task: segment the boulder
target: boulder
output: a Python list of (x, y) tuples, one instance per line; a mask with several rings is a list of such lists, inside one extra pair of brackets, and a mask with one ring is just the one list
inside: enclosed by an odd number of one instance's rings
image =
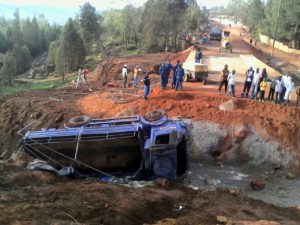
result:
[(236, 109), (236, 104), (234, 100), (230, 100), (224, 103), (220, 104), (218, 108), (220, 109), (218, 110), (225, 111), (234, 111), (232, 110)]
[(260, 190), (264, 189), (265, 185), (265, 182), (261, 179), (258, 178), (256, 179), (251, 180), (250, 185), (253, 190)]
[(163, 187), (169, 187), (170, 185), (170, 181), (164, 178), (158, 178), (155, 180), (155, 184), (160, 186)]
[(248, 136), (249, 132), (249, 131), (248, 127), (244, 124), (237, 126), (234, 128), (234, 130), (233, 134), (235, 138), (240, 139), (244, 139)]

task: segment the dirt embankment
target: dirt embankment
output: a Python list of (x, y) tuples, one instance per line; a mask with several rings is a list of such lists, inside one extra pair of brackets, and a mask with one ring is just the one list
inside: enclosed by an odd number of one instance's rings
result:
[(167, 90), (163, 91), (156, 87), (150, 95), (150, 99), (146, 101), (141, 98), (136, 101), (124, 104), (114, 104), (111, 100), (104, 99), (97, 95), (92, 95), (78, 100), (77, 104), (79, 109), (85, 114), (97, 117), (100, 113), (104, 117), (110, 117), (118, 115), (143, 115), (148, 112), (159, 108), (167, 111), (169, 116), (173, 117), (177, 116), (187, 118), (191, 118), (195, 120), (210, 121), (226, 126), (243, 125), (253, 128), (268, 141), (277, 141), (283, 144), (287, 151), (291, 151), (297, 155), (300, 161), (300, 154), (298, 150), (300, 149), (300, 125), (299, 121), (300, 115), (300, 108), (292, 107), (286, 107), (269, 103), (260, 103), (252, 100), (242, 99), (235, 99), (236, 108), (232, 111), (225, 111), (219, 110), (218, 106), (231, 99), (228, 97), (203, 94), (201, 91), (190, 91), (176, 92), (173, 90)]
[(124, 64), (128, 65), (129, 72), (132, 72), (135, 66), (137, 65), (142, 68), (144, 72), (148, 71), (149, 73), (153, 73), (158, 72), (159, 66), (161, 63), (169, 60), (174, 63), (178, 60), (184, 62), (187, 57), (189, 53), (194, 47), (188, 49), (179, 53), (170, 53), (166, 52), (162, 53), (147, 54), (135, 56), (121, 57), (117, 57), (106, 60), (99, 64), (95, 70), (94, 70), (92, 75), (94, 79), (98, 81), (102, 84), (116, 80), (121, 79), (121, 71)]
[(0, 121), (0, 152), (6, 151), (7, 149), (11, 151), (16, 150), (18, 141), (21, 139), (17, 132), (32, 121), (36, 121), (33, 125), (32, 129), (51, 128), (55, 128), (62, 127), (64, 123), (70, 118), (74, 116), (81, 115), (81, 112), (74, 107), (73, 102), (78, 96), (74, 95), (73, 92), (69, 93), (66, 91), (34, 91), (0, 98), (0, 105), (1, 103), (0, 112), (1, 116)]

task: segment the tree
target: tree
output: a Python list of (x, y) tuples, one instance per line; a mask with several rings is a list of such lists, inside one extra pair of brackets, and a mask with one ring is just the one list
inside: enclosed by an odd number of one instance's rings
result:
[(57, 40), (58, 41), (54, 41), (50, 43), (48, 53), (47, 62), (50, 64), (55, 65), (55, 59), (57, 52), (58, 47), (59, 49), (59, 41)]
[(34, 56), (38, 55), (41, 51), (41, 50), (40, 32), (37, 21), (35, 17), (34, 16), (31, 22), (28, 18), (24, 21), (22, 29), (23, 36), (24, 42), (28, 47), (30, 50), (32, 56)]
[(276, 34), (276, 39), (286, 43), (295, 48), (300, 48), (300, 20), (299, 22), (300, 14), (300, 6), (299, 1), (295, 0), (289, 0), (283, 1), (279, 10), (279, 14), (278, 16), (279, 0), (268, 0), (266, 9), (265, 10), (266, 20), (265, 18), (264, 24), (262, 28), (262, 32), (273, 38), (274, 38), (276, 20), (278, 15), (277, 31)]
[(20, 17), (18, 9), (17, 8), (14, 14), (14, 18), (12, 28), (12, 43), (17, 43), (22, 44), (23, 42), (23, 38), (22, 33), (20, 27)]
[(139, 38), (139, 27), (141, 23), (141, 19), (142, 15), (141, 10), (140, 10), (136, 8), (132, 5), (128, 5), (124, 7), (124, 8), (121, 12), (121, 17), (122, 23), (121, 27), (123, 40), (127, 48), (129, 43), (135, 43), (135, 47), (137, 47)]
[(64, 29), (60, 39), (60, 44), (58, 50), (57, 50), (55, 59), (56, 71), (62, 75), (62, 79), (64, 80), (64, 78), (65, 72), (72, 71), (76, 69), (83, 61), (85, 57), (85, 51), (83, 41), (81, 37), (75, 29), (73, 20), (70, 18), (64, 27)]
[(0, 53), (5, 53), (8, 49), (9, 48), (8, 43), (5, 36), (3, 32), (0, 31)]
[(91, 52), (93, 43), (97, 41), (99, 41), (100, 35), (100, 26), (99, 21), (100, 17), (101, 16), (97, 15), (95, 7), (94, 7), (89, 3), (85, 3), (84, 5), (80, 7), (80, 18), (79, 20), (83, 38), (87, 51)]
[(9, 52), (5, 54), (4, 62), (2, 67), (0, 71), (1, 78), (2, 82), (6, 85), (12, 86), (13, 77), (15, 76), (16, 72), (16, 62), (13, 55)]
[(15, 43), (13, 49), (13, 57), (15, 58), (16, 64), (16, 73), (19, 74), (24, 72), (30, 69), (31, 63), (31, 56), (30, 51), (26, 45), (21, 46), (19, 43)]
[[(159, 1), (155, 0), (148, 0), (145, 5), (145, 9), (143, 14), (142, 23), (142, 31), (144, 38), (145, 44), (147, 49), (151, 51), (163, 50), (167, 45), (169, 48), (170, 37), (172, 40), (176, 39), (178, 32), (178, 26), (182, 23), (184, 14), (188, 5), (185, 0), (163, 0)], [(173, 41), (172, 45), (177, 44)]]
[(247, 16), (246, 24), (248, 25), (252, 34), (252, 36), (256, 37), (258, 35), (258, 31), (262, 24), (265, 18), (264, 9), (265, 5), (264, 4), (261, 0), (251, 0), (247, 14), (251, 16)]

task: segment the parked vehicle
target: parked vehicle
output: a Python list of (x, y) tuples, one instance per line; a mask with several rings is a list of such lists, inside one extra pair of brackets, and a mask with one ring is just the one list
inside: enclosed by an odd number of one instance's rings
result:
[(210, 32), (210, 40), (216, 40), (221, 41), (222, 37), (222, 29), (221, 29), (218, 27), (213, 27)]
[(190, 81), (194, 80), (202, 82), (205, 86), (207, 82), (208, 72), (208, 65), (200, 63), (195, 62), (195, 51), (191, 51), (189, 55), (186, 60), (183, 64), (182, 69), (183, 67), (185, 75), (183, 80), (187, 82)]

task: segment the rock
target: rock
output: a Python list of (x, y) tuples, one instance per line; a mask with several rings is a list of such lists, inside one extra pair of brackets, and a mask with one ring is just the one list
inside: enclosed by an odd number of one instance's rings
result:
[(228, 218), (224, 216), (217, 216), (216, 219), (218, 223), (222, 224), (226, 224), (228, 222)]
[(164, 178), (158, 178), (155, 180), (155, 184), (160, 186), (163, 187), (169, 187), (170, 185), (170, 181)]
[(252, 181), (251, 179), (250, 185), (253, 190), (260, 190), (264, 189), (265, 185), (264, 181), (261, 179), (253, 179)]
[(249, 132), (248, 127), (244, 124), (241, 125), (234, 128), (234, 132), (233, 133), (235, 138), (242, 139), (246, 138), (248, 136)]
[(64, 120), (64, 116), (63, 115), (59, 115), (55, 118), (55, 122), (58, 123), (63, 121)]
[(43, 114), (41, 110), (40, 110), (37, 112), (36, 113), (34, 116), (35, 119), (39, 119)]
[(240, 189), (234, 188), (230, 189), (229, 188), (229, 193), (236, 196), (239, 195), (240, 195), (241, 192)]
[(209, 178), (205, 178), (204, 183), (207, 185), (214, 185), (218, 184), (218, 180), (211, 179)]
[(208, 102), (207, 104), (206, 102), (205, 107), (210, 108), (211, 106)]
[(232, 111), (236, 108), (236, 104), (234, 100), (230, 100), (224, 103), (220, 104), (218, 108), (220, 109), (218, 110), (225, 111)]
[(292, 173), (288, 173), (285, 175), (286, 179), (290, 179), (291, 180), (296, 178), (296, 175)]

